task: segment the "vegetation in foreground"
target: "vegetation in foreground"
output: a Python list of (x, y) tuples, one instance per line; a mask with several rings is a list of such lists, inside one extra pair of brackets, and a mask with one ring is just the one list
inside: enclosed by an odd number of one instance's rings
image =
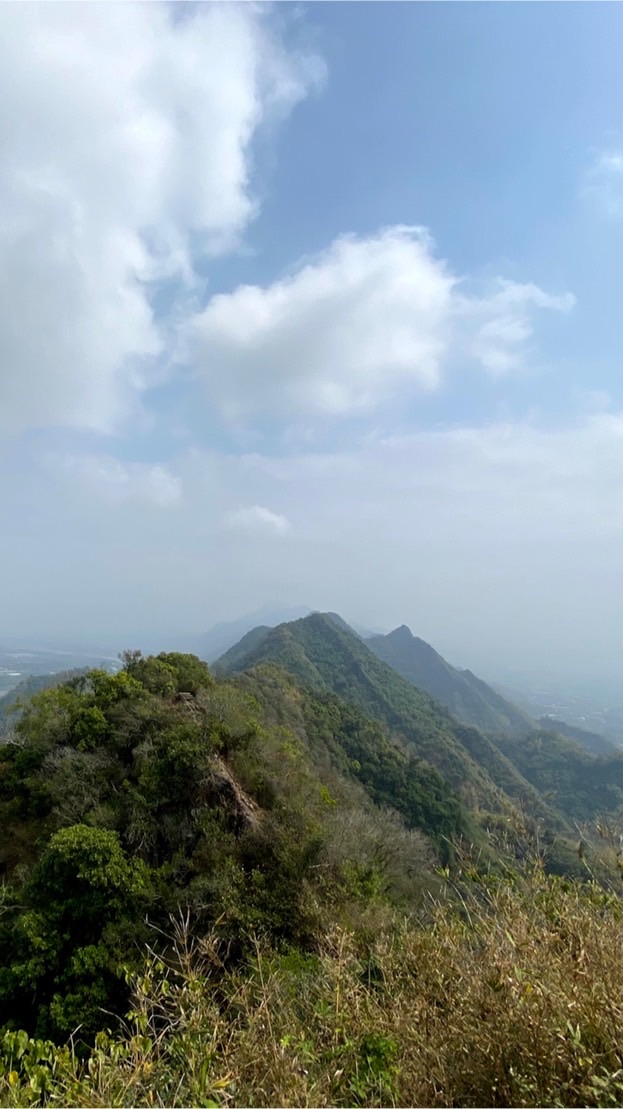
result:
[(538, 867), (527, 879), (476, 883), (470, 892), (439, 901), (425, 925), (396, 915), (378, 905), (362, 917), (358, 930), (331, 927), (312, 954), (275, 946), (256, 936), (242, 964), (228, 968), (226, 947), (217, 928), (202, 939), (193, 939), (192, 920), (178, 919), (167, 958), (151, 953), (133, 983), (132, 1006), (123, 1032), (99, 1034), (90, 1059), (81, 1061), (71, 1045), (60, 1048), (8, 1031), (0, 1042), (3, 1066), (0, 1095), (2, 1105), (151, 1106), (390, 1106), (615, 1106), (623, 1100), (623, 938), (621, 901), (600, 887), (547, 876)]
[[(304, 1105), (617, 1105), (623, 1101), (623, 901), (592, 878), (586, 859), (574, 856), (582, 881), (550, 875), (553, 845), (526, 863), (527, 830), (508, 801), (497, 813), (498, 840), (477, 856), (464, 844), (464, 809), (446, 781), (385, 726), (329, 692), (305, 688), (273, 665), (219, 683), (194, 656), (127, 653), (119, 675), (92, 671), (38, 694), (22, 710), (0, 750), (0, 868), (0, 1105)], [(617, 841), (612, 840), (612, 873), (621, 859)]]

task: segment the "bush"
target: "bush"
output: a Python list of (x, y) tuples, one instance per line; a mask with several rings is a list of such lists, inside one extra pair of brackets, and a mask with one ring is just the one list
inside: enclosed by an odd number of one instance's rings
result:
[[(598, 887), (546, 876), (538, 869), (530, 879), (480, 882), (457, 900), (438, 901), (432, 922), (426, 926), (396, 918), (367, 942), (342, 928), (332, 928), (314, 957), (256, 942), (245, 966), (228, 969), (218, 930), (204, 940), (194, 939), (188, 920), (178, 920), (169, 961), (151, 955), (134, 984), (133, 1006), (124, 1036), (100, 1035), (88, 1064), (80, 1063), (66, 1050), (5, 1036), (0, 1103), (20, 1106), (45, 1099), (47, 1104), (97, 1105), (334, 1106), (616, 1106), (623, 1101), (623, 914), (620, 900)], [(32, 1068), (37, 1068), (35, 1085), (29, 1085)]]
[(66, 1036), (80, 1025), (86, 1039), (100, 1028), (102, 1008), (112, 1008), (120, 1002), (120, 950), (129, 958), (134, 938), (126, 930), (140, 918), (141, 896), (145, 893), (147, 873), (142, 863), (128, 861), (115, 832), (78, 825), (58, 831), (51, 839), (23, 892), (24, 903), (17, 914), (11, 932), (3, 938), (5, 966), (0, 974), (0, 1019), (14, 1023), (16, 1018), (25, 1020), (26, 1026), (46, 1035)]

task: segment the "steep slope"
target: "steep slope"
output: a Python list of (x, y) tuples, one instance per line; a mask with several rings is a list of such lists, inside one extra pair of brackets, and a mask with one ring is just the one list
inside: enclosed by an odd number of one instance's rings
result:
[[(234, 673), (271, 662), (290, 672), (304, 685), (314, 690), (333, 693), (375, 720), (380, 721), (418, 757), (440, 772), (470, 808), (497, 811), (508, 807), (512, 798), (534, 814), (547, 815), (547, 808), (536, 792), (488, 737), (454, 720), (448, 712), (377, 657), (361, 639), (325, 614), (313, 614), (304, 619), (279, 626), (245, 652), (237, 651), (234, 658), (218, 660), (221, 672)], [(560, 825), (560, 819), (549, 813), (550, 820)]]
[(527, 780), (543, 795), (549, 797), (554, 805), (568, 817), (575, 820), (588, 821), (601, 814), (623, 811), (623, 752), (603, 758), (591, 755), (576, 742), (554, 731), (539, 728), (520, 740), (514, 737), (502, 737), (497, 741), (500, 749)]
[[(228, 648), (212, 665), (215, 673), (222, 673), (233, 672), (236, 668), (240, 659), (245, 658), (248, 652), (262, 642), (275, 626), (262, 624), (253, 628), (244, 634), (241, 639)], [(323, 614), (337, 626), (361, 639), (366, 639), (372, 634), (364, 629), (351, 626), (338, 614), (331, 612)], [(277, 626), (284, 626), (287, 622), (283, 621)]]
[(565, 722), (550, 716), (542, 716), (539, 720), (540, 727), (549, 732), (554, 732), (574, 741), (581, 747), (590, 754), (600, 756), (610, 756), (620, 753), (620, 748), (603, 734), (591, 731)]
[(316, 768), (331, 767), (344, 777), (356, 781), (377, 806), (392, 808), (400, 814), (409, 828), (419, 829), (430, 836), (445, 857), (448, 841), (472, 832), (471, 822), (458, 796), (435, 769), (415, 757), (409, 749), (397, 743), (386, 726), (371, 719), (333, 694), (305, 688), (283, 669), (272, 664), (264, 664), (238, 676), (235, 683), (262, 706), (263, 717), (268, 724), (292, 731), (303, 741)]
[(367, 645), (376, 655), (414, 685), (439, 701), (460, 721), (490, 734), (515, 734), (524, 735), (534, 727), (534, 723), (526, 713), (508, 701), (468, 670), (460, 670), (452, 666), (427, 643), (412, 634), (409, 628), (403, 625), (385, 636), (375, 636), (367, 640)]
[[(0, 1027), (3, 1032), (4, 1104), (217, 1104), (232, 1089), (231, 1105), (315, 1103), (322, 1075), (341, 1076), (344, 1063), (355, 1078), (346, 1085), (323, 1086), (324, 1104), (429, 1104), (431, 1090), (440, 1104), (564, 1104), (578, 1051), (561, 1061), (560, 1087), (532, 1084), (548, 1096), (525, 1098), (526, 1081), (503, 1087), (510, 1057), (529, 1062), (554, 1002), (558, 1007), (538, 1068), (568, 1042), (569, 1018), (595, 1031), (597, 1049), (609, 1050), (607, 1036), (594, 1024), (595, 999), (620, 994), (620, 901), (592, 884), (547, 882), (540, 868), (525, 868), (505, 855), (491, 881), (479, 865), (439, 870), (439, 853), (420, 829), (429, 827), (436, 846), (463, 830), (461, 806), (436, 773), (397, 748), (388, 730), (333, 694), (303, 688), (281, 668), (267, 664), (220, 683), (198, 659), (171, 651), (151, 659), (126, 651), (122, 673), (92, 672), (38, 695), (21, 717), (15, 741), (0, 748), (0, 878), (5, 879), (0, 934)], [(461, 999), (448, 985), (467, 990), (459, 1034), (478, 1028), (471, 1055), (483, 1056), (484, 1085), (475, 1086), (472, 1066), (441, 1102), (438, 1082), (400, 1090), (379, 1084), (379, 1073), (394, 1082), (398, 1052), (411, 1050), (415, 1026), (403, 1012), (425, 1012), (417, 1052), (428, 1051), (421, 1072), (427, 1075), (447, 1046), (447, 1072), (453, 1074), (456, 1035), (448, 1023)], [(302, 1044), (315, 1081), (265, 1095), (270, 1067), (299, 1078)], [(595, 1085), (592, 1055), (583, 1084), (567, 1104), (615, 1104)], [(521, 1027), (528, 1024), (523, 1055), (507, 1034), (493, 1081), (491, 1063), (500, 1035)], [(205, 1079), (218, 1030), (221, 1077)], [(269, 1034), (270, 1054), (259, 1072), (257, 1050)], [(145, 1036), (144, 1014), (155, 1015), (157, 1036)], [(101, 1068), (108, 1050), (119, 1081)], [(192, 1065), (198, 1076), (190, 1086), (180, 1085)], [(118, 1017), (126, 1040), (114, 1040)], [(576, 851), (574, 873), (586, 876)], [(257, 1039), (249, 1064), (248, 1035)], [(561, 1002), (556, 989), (572, 982)], [(244, 1094), (238, 1083), (251, 1070)], [(485, 1043), (480, 1025), (490, 1023)]]
[(510, 800), (530, 815), (542, 817), (550, 829), (565, 833), (576, 820), (589, 821), (601, 813), (612, 813), (623, 808), (623, 754), (597, 758), (581, 748), (576, 742), (552, 731), (534, 729), (491, 736), (454, 719), (447, 710), (377, 657), (367, 644), (328, 614), (315, 614), (248, 639), (246, 652), (242, 643), (218, 664), (223, 672), (236, 673), (271, 661), (295, 676), (303, 685), (316, 691), (331, 692), (385, 726), (418, 757), (437, 770), (456, 791), (469, 809), (499, 813)]
[(272, 630), (270, 626), (260, 625), (245, 633), (241, 639), (226, 650), (217, 661), (212, 664), (212, 669), (215, 674), (224, 674), (235, 671), (240, 661), (245, 658), (250, 651), (259, 646)]

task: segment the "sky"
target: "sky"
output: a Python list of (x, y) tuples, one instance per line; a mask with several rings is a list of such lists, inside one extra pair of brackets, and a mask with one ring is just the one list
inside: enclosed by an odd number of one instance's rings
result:
[(620, 681), (623, 655), (623, 127), (623, 6), (615, 4), (425, 3), (1, 4), (0, 12), (0, 635), (134, 645), (196, 632), (269, 604), (310, 605), (376, 628), (407, 624), (455, 663), (507, 680), (520, 671)]

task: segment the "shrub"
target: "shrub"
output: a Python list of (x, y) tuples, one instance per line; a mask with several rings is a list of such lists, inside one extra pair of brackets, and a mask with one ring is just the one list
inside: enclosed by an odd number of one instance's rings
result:
[[(335, 927), (326, 935), (317, 956), (310, 956), (255, 941), (246, 965), (228, 969), (218, 930), (205, 939), (193, 938), (188, 919), (178, 921), (169, 960), (150, 955), (141, 974), (133, 979), (134, 1000), (124, 1035), (99, 1035), (89, 1063), (81, 1063), (66, 1050), (5, 1037), (0, 1103), (18, 1106), (45, 1098), (47, 1104), (98, 1105), (310, 1106), (393, 1105), (430, 1106), (615, 1106), (623, 1100), (623, 914), (620, 900), (599, 887), (545, 876), (538, 869), (528, 880), (482, 881), (456, 899), (439, 900), (429, 925), (397, 918), (365, 943), (355, 934)], [(30, 1087), (30, 1065), (44, 1069)]]

